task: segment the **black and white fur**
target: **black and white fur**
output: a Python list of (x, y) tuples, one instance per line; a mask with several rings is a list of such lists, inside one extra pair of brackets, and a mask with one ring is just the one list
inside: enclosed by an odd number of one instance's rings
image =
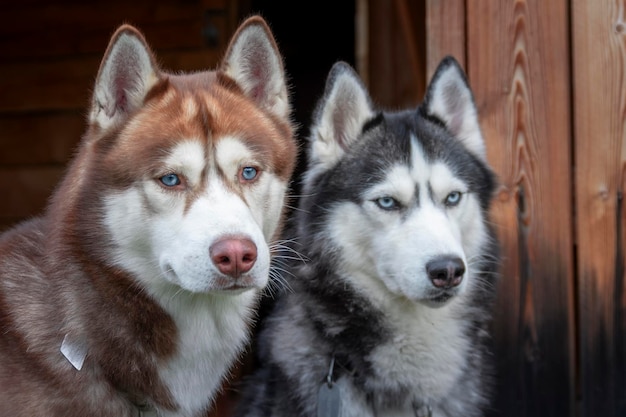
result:
[(495, 290), (498, 244), (488, 222), (487, 212), (497, 181), (488, 164), (473, 97), (461, 67), (449, 56), (441, 62), (427, 90), (425, 99), (420, 108), (394, 112), (380, 111), (374, 107), (368, 93), (355, 72), (345, 63), (336, 63), (328, 77), (325, 92), (318, 105), (310, 134), (309, 165), (304, 177), (301, 202), (295, 216), (295, 247), (306, 261), (295, 261), (288, 271), (289, 288), (266, 319), (257, 339), (261, 366), (245, 383), (236, 417), (318, 417), (319, 393), (323, 386), (339, 394), (342, 417), (429, 416), (481, 416), (489, 400), (490, 371), (488, 350), (490, 309)]

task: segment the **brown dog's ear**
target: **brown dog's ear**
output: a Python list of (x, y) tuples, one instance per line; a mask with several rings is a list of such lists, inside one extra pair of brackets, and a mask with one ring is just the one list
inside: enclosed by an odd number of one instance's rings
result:
[(122, 25), (111, 38), (109, 45), (100, 66), (94, 89), (89, 120), (90, 124), (96, 124), (104, 130), (121, 122), (131, 113), (141, 106), (148, 91), (159, 80), (159, 73), (153, 55), (140, 32), (130, 25)]
[(240, 26), (230, 42), (220, 69), (224, 73), (237, 82), (247, 96), (253, 100), (262, 108), (283, 119), (289, 117), (291, 110), (289, 102), (286, 80), (282, 58), (280, 54), (274, 38), (266, 22), (260, 16), (254, 16), (249, 18)]

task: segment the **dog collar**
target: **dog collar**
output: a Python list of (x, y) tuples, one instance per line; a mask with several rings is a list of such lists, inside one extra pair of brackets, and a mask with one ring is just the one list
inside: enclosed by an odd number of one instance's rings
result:
[(342, 417), (342, 403), (341, 390), (339, 386), (335, 386), (333, 379), (333, 373), (335, 362), (335, 354), (331, 358), (330, 367), (325, 381), (323, 382), (318, 391), (317, 406), (317, 417)]
[[(317, 417), (338, 417), (342, 416), (342, 405), (341, 390), (339, 386), (336, 386), (334, 378), (335, 358), (334, 353), (331, 357), (328, 373), (325, 380), (318, 391)], [(432, 408), (426, 403), (413, 402), (412, 406), (415, 417), (432, 417)], [(376, 409), (373, 414), (376, 415)]]

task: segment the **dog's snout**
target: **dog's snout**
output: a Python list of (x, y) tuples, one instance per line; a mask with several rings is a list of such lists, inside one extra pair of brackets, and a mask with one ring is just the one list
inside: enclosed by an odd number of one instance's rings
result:
[(426, 266), (427, 273), (434, 286), (440, 288), (451, 288), (459, 285), (462, 281), (465, 270), (465, 264), (461, 258), (454, 256), (443, 256), (430, 261)]
[(217, 241), (210, 247), (209, 252), (212, 261), (221, 273), (237, 279), (242, 274), (249, 271), (255, 264), (257, 257), (257, 247), (249, 238), (228, 237)]

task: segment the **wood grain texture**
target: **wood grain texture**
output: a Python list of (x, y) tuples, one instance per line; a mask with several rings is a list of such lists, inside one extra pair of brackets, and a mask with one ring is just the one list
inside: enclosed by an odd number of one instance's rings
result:
[(86, 129), (86, 116), (80, 111), (73, 112), (40, 113), (21, 115), (0, 116), (0, 166), (6, 167), (11, 166), (48, 164), (64, 164), (68, 161)]
[(60, 180), (65, 170), (64, 166), (37, 166), (35, 167), (5, 168), (0, 168), (0, 178), (11, 179), (10, 181), (0, 181), (0, 194), (3, 200), (0, 206), (0, 218), (28, 218), (42, 213), (52, 192)]
[(386, 108), (395, 109), (416, 106), (421, 100), (424, 94), (426, 79), (424, 72), (425, 50), (425, 28), (421, 22), (424, 18), (425, 0), (412, 1), (404, 0), (387, 1), (383, 0), (370, 0), (368, 4), (369, 24), (369, 51), (368, 86), (373, 99), (378, 104)]
[(489, 158), (500, 178), (502, 186), (493, 210), (496, 226), (502, 239), (504, 256), (494, 330), (501, 381), (495, 408), (498, 415), (515, 416), (571, 416), (574, 411), (574, 363), (575, 355), (573, 289), (571, 161), (569, 44), (568, 39), (568, 9), (566, 1), (521, 0), (508, 2), (489, 2), (469, 0), (467, 4), (467, 62), (469, 78), (475, 93), (487, 145)]
[(625, 220), (624, 195), (626, 187), (626, 3), (622, 0), (600, 1), (590, 0), (572, 0), (572, 44), (574, 71), (574, 112), (576, 171), (576, 222), (578, 254), (581, 392), (583, 397), (581, 417), (601, 416), (614, 417), (626, 415), (626, 301), (624, 264), (625, 258)]
[(52, 3), (39, 0), (32, 1), (8, 2), (3, 6), (3, 12), (12, 18), (4, 21), (0, 31), (1, 36), (38, 32), (37, 31), (73, 28), (78, 32), (96, 29), (110, 29), (111, 24), (119, 24), (123, 20), (137, 24), (149, 24), (198, 19), (202, 11), (202, 0), (163, 0), (156, 2), (149, 0), (136, 0), (132, 2), (128, 2), (121, 0), (95, 0), (88, 2), (84, 2), (72, 0), (59, 0)]
[(53, 57), (57, 58), (85, 54), (100, 54), (118, 25), (128, 23), (138, 26), (143, 31), (153, 48), (161, 50), (206, 47), (207, 43), (202, 31), (206, 24), (210, 23), (216, 27), (221, 35), (219, 47), (223, 47), (236, 22), (230, 14), (238, 8), (224, 0), (161, 0), (157, 2), (149, 0), (137, 0), (130, 2), (122, 0), (94, 0), (87, 2), (78, 2), (74, 0), (60, 0), (53, 3), (40, 0), (29, 0), (18, 2), (4, 2), (2, 7), (3, 23), (0, 27), (0, 62), (12, 62), (23, 59), (29, 60)]
[(464, 69), (466, 66), (466, 33), (465, 21), (466, 17), (465, 6), (465, 0), (428, 0), (426, 3), (426, 31), (428, 40), (426, 50), (426, 65), (427, 79), (430, 80), (438, 64), (446, 55), (450, 55), (454, 56)]
[[(0, 66), (0, 112), (27, 112), (49, 110), (77, 110), (86, 109), (91, 92), (106, 45), (103, 45), (101, 54), (68, 58), (60, 60), (52, 60), (28, 62), (6, 63)], [(157, 59), (164, 69), (170, 69), (174, 71), (192, 71), (213, 68), (218, 61), (221, 53), (211, 50), (199, 49), (181, 51), (157, 53)]]

